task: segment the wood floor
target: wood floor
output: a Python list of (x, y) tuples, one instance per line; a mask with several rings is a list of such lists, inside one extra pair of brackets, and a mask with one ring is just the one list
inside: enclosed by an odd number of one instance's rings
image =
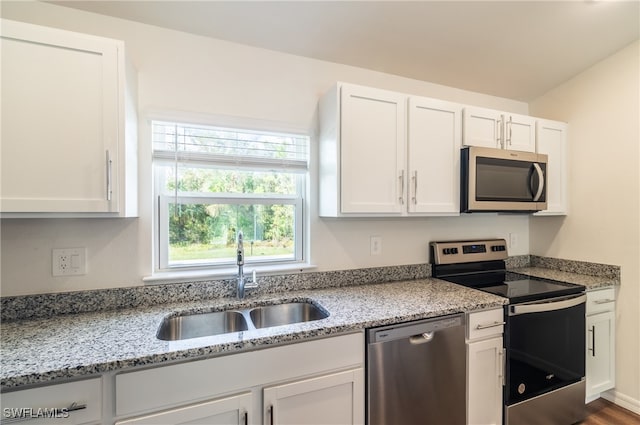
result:
[(583, 421), (578, 424), (580, 425), (640, 425), (640, 416), (628, 410), (618, 406), (602, 398), (600, 398), (588, 404), (587, 405), (587, 418)]

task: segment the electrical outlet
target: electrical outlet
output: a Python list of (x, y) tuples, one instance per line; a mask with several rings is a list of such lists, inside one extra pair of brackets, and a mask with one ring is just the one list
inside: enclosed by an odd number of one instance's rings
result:
[(514, 248), (517, 246), (518, 242), (518, 234), (516, 233), (509, 233), (509, 248)]
[(381, 255), (382, 251), (382, 237), (380, 236), (371, 236), (370, 239), (370, 255)]
[(52, 249), (52, 275), (55, 276), (82, 275), (86, 275), (86, 248), (68, 248), (64, 249)]

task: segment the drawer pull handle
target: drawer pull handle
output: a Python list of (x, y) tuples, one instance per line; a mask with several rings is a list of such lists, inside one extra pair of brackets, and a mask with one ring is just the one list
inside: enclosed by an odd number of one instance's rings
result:
[(496, 322), (494, 322), (490, 324), (478, 324), (475, 329), (477, 330), (481, 330), (495, 327), (502, 326), (506, 324), (507, 323), (503, 321), (501, 322), (494, 321)]
[[(23, 408), (17, 408), (13, 409), (9, 408), (12, 412), (15, 416), (3, 417), (0, 424), (11, 424), (29, 420), (40, 419), (53, 419), (47, 415), (33, 416), (40, 410), (36, 408), (29, 409)], [(71, 412), (86, 409), (88, 404), (80, 404), (76, 402), (73, 402), (65, 408), (52, 408), (46, 409), (50, 412), (55, 412), (56, 416), (60, 415), (60, 417), (67, 417)]]
[(601, 300), (595, 300), (594, 303), (597, 304), (604, 304), (616, 302), (615, 301), (614, 299), (603, 299)]

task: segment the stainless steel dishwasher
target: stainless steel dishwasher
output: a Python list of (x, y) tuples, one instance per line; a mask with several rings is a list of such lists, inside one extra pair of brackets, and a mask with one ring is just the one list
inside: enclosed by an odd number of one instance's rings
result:
[(367, 419), (369, 425), (431, 425), (463, 425), (466, 421), (466, 355), (464, 314), (459, 314), (389, 326), (367, 329)]

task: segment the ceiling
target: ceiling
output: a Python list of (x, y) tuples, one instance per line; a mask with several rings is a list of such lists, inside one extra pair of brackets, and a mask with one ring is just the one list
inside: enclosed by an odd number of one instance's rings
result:
[(488, 94), (524, 101), (532, 100), (640, 38), (640, 0), (626, 1), (420, 1), (169, 1), (125, 1), (51, 1), (51, 3), (201, 35), (327, 61), (350, 65)]

